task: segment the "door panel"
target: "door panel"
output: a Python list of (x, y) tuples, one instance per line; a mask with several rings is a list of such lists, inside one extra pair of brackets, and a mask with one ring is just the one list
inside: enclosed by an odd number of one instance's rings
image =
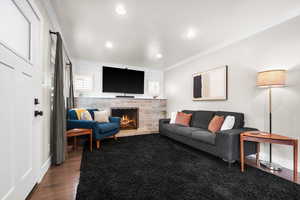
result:
[(0, 146), (1, 148), (0, 153), (1, 163), (6, 163), (0, 167), (0, 199), (11, 192), (13, 189), (14, 184), (13, 183), (13, 155), (12, 151), (13, 143), (13, 137), (12, 139), (13, 133), (12, 125), (13, 117), (13, 104), (11, 101), (11, 97), (14, 86), (13, 84), (7, 84), (10, 82), (14, 83), (14, 69), (1, 63), (0, 64), (0, 84), (1, 98), (0, 109), (2, 114), (0, 116), (1, 129), (0, 140)]
[[(37, 84), (37, 80), (41, 79), (41, 75), (38, 63), (39, 63), (40, 26), (40, 22), (28, 1), (20, 0), (0, 0), (0, 20), (1, 24), (0, 29), (0, 107), (1, 113), (5, 113), (5, 115), (0, 115), (0, 125), (1, 129), (0, 140), (0, 154), (1, 158), (0, 173), (0, 199), (22, 200), (27, 196), (37, 181), (39, 172), (39, 153), (40, 149), (39, 136), (36, 134), (42, 134), (38, 129), (42, 121), (34, 117), (34, 96), (40, 96), (41, 85)], [(33, 52), (31, 46), (35, 48)]]
[(0, 14), (1, 12), (0, 23), (1, 25), (7, 23), (8, 18), (10, 22), (9, 26), (0, 26), (0, 36), (2, 42), (3, 40), (3, 43), (7, 44), (7, 46), (15, 51), (20, 55), (27, 59), (30, 59), (30, 23), (29, 21), (22, 12), (17, 6), (14, 1), (10, 0), (1, 0), (0, 3)]
[(18, 113), (15, 117), (15, 121), (17, 125), (15, 128), (15, 132), (17, 137), (15, 141), (15, 146), (17, 147), (15, 150), (16, 157), (16, 162), (21, 164), (16, 166), (16, 177), (21, 179), (17, 181), (22, 181), (32, 170), (32, 134), (33, 112), (33, 107), (32, 82), (32, 77), (23, 73), (18, 73), (20, 74), (16, 74), (16, 88), (22, 88), (22, 90), (17, 90), (15, 100), (15, 107)]

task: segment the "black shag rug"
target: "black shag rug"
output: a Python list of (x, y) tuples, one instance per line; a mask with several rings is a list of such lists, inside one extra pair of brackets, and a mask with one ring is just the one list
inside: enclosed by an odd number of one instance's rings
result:
[(77, 190), (76, 200), (251, 200), (300, 200), (300, 185), (291, 182), (251, 167), (247, 166), (245, 172), (241, 173), (238, 163), (229, 169), (226, 163), (220, 159), (203, 152), (194, 149), (157, 134), (152, 135), (138, 136), (122, 138), (118, 141), (110, 140), (105, 140), (100, 150), (95, 150), (89, 153), (88, 148), (84, 149), (81, 165), (81, 171), (79, 184)]

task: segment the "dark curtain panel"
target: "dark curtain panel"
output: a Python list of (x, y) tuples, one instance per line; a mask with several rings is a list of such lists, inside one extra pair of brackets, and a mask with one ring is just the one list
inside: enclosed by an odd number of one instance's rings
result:
[(69, 74), (70, 72), (69, 77), (70, 82), (69, 91), (68, 105), (68, 109), (74, 108), (74, 92), (73, 79), (73, 75), (72, 64), (70, 61), (69, 68)]
[(54, 77), (54, 85), (53, 108), (53, 114), (52, 133), (53, 135), (51, 143), (52, 143), (52, 164), (58, 165), (63, 163), (65, 159), (65, 151), (66, 137), (65, 133), (66, 129), (66, 112), (65, 108), (64, 89), (64, 82), (63, 69), (64, 65), (63, 50), (61, 34), (57, 33), (56, 52), (55, 62)]

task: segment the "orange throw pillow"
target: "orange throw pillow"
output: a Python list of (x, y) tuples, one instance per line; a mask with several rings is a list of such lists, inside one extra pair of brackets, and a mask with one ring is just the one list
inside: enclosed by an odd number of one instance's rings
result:
[(214, 133), (215, 133), (220, 130), (224, 121), (224, 116), (218, 116), (216, 114), (210, 122), (208, 128), (208, 130)]
[(177, 124), (185, 126), (190, 126), (190, 122), (192, 115), (193, 114), (187, 114), (182, 112), (178, 112), (176, 117), (175, 124)]

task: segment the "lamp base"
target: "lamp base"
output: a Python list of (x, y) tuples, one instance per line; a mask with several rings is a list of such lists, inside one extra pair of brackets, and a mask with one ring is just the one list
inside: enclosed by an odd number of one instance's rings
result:
[(272, 171), (281, 171), (281, 166), (277, 164), (271, 163), (267, 161), (260, 161), (260, 164), (264, 167)]

